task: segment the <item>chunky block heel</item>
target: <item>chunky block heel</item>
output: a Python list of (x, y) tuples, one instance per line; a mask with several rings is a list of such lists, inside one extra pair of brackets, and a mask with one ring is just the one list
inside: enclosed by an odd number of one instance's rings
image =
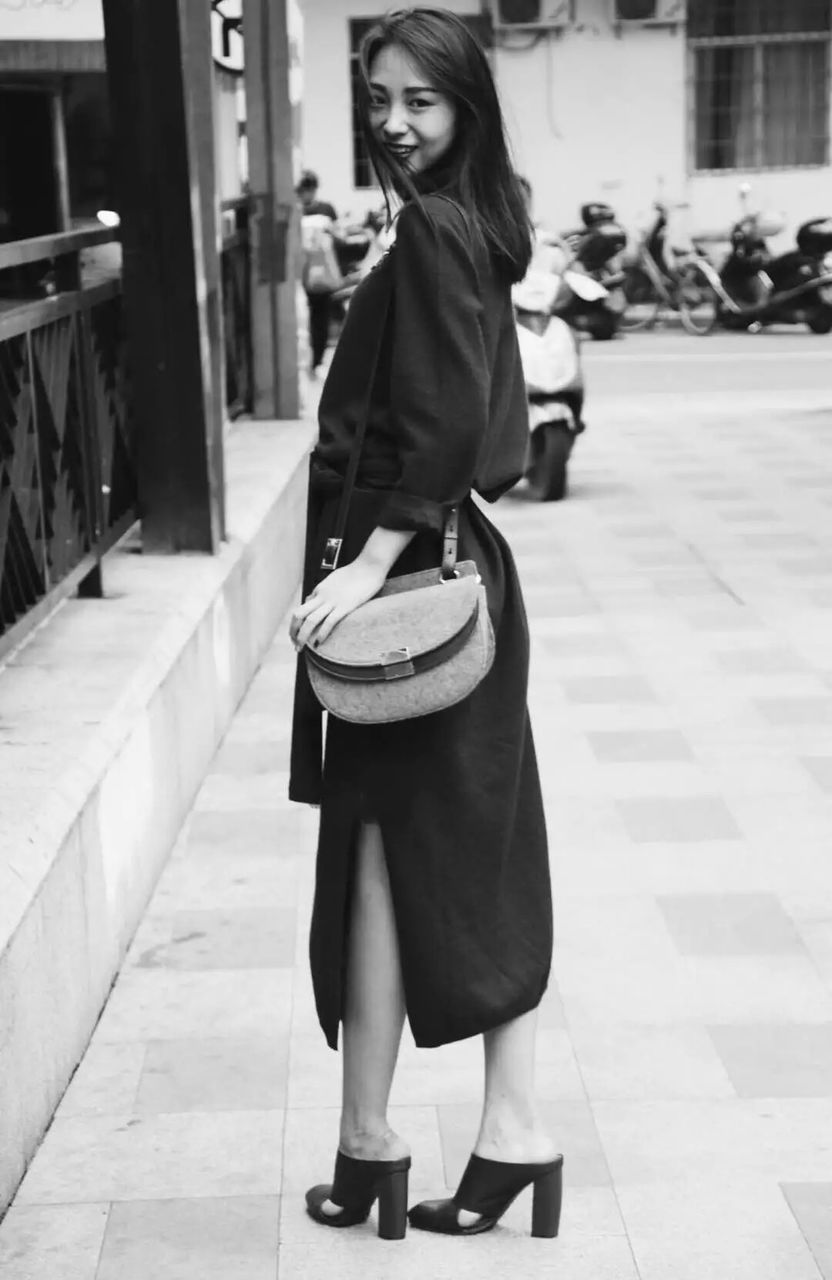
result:
[(540, 1238), (554, 1238), (558, 1236), (561, 1215), (563, 1188), (563, 1163), (561, 1158), (561, 1162), (534, 1182), (531, 1235)]
[[(517, 1196), (528, 1186), (533, 1185), (532, 1235), (551, 1239), (558, 1234), (562, 1200), (562, 1154), (546, 1164), (520, 1164), (494, 1161), (472, 1154), (455, 1195), (449, 1199), (420, 1202), (409, 1211), (410, 1226), (428, 1231), (452, 1235), (473, 1235), (492, 1230)], [(459, 1220), (459, 1209), (480, 1215), (471, 1225), (461, 1226)]]
[(408, 1171), (404, 1169), (393, 1173), (384, 1178), (378, 1185), (378, 1238), (392, 1240), (404, 1239), (406, 1233), (407, 1223)]
[[(379, 1217), (378, 1234), (380, 1238), (395, 1240), (404, 1238), (407, 1224), (408, 1175), (411, 1162), (409, 1157), (394, 1161), (365, 1161), (350, 1157), (339, 1151), (336, 1158), (333, 1184), (322, 1184), (310, 1189), (306, 1196), (307, 1211), (314, 1220), (322, 1225), (335, 1228), (343, 1228), (365, 1223), (375, 1200), (379, 1201)], [(339, 1212), (334, 1214), (325, 1212), (323, 1206), (327, 1200), (339, 1208)]]

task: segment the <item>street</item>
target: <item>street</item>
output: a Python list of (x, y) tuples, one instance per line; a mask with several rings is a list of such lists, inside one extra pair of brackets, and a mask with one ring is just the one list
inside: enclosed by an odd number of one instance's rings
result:
[[(552, 982), (541, 1008), (537, 1079), (545, 1117), (565, 1156), (565, 1214), (557, 1242), (529, 1238), (530, 1194), (524, 1194), (492, 1235), (461, 1241), (410, 1233), (402, 1244), (377, 1241), (373, 1223), (344, 1232), (323, 1230), (303, 1214), (303, 1189), (330, 1176), (338, 1129), (338, 1064), (316, 1027), (306, 956), (316, 814), (285, 801), (293, 652), (281, 631), (217, 755), (82, 1064), (0, 1230), (0, 1276), (21, 1280), (321, 1280), (457, 1280), (514, 1275), (532, 1280), (832, 1280), (832, 550), (832, 340), (791, 333), (690, 338), (673, 329), (585, 346), (589, 428), (573, 453), (571, 496), (562, 504), (533, 505), (519, 489), (490, 512), (513, 544), (526, 594), (532, 646), (530, 704), (546, 800), (555, 901), (556, 947)], [(455, 1186), (475, 1135), (482, 1055), (473, 1041), (424, 1052), (406, 1042), (394, 1090), (391, 1121), (414, 1146), (410, 1201)]]
[(717, 331), (703, 338), (686, 335), (678, 326), (657, 328), (654, 332), (627, 334), (610, 343), (585, 341), (582, 348), (591, 397), (647, 395), (708, 390), (715, 393), (755, 391), (822, 392), (832, 397), (832, 338), (810, 334), (804, 327), (776, 327), (754, 334)]

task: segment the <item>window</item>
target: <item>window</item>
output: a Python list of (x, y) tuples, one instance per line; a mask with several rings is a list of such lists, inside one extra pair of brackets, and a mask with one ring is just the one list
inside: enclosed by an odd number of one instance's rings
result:
[(832, 0), (689, 0), (688, 32), (693, 88), (693, 163), (696, 170), (753, 169), (823, 165), (829, 158), (830, 48), (832, 44)]
[[(370, 188), (375, 186), (376, 182), (362, 132), (358, 105), (359, 49), (363, 36), (378, 22), (377, 18), (351, 20), (349, 24), (353, 155), (354, 184), (356, 188)], [(493, 42), (490, 20), (481, 15), (463, 16), (464, 21), (487, 50)]]

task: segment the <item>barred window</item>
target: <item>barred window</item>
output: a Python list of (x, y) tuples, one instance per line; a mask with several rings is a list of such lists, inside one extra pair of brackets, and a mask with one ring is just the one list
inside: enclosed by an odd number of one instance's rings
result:
[(754, 169), (824, 165), (829, 159), (830, 51), (832, 44), (832, 0), (715, 0), (689, 0), (688, 37), (690, 49), (693, 107), (693, 163), (696, 170)]
[[(353, 159), (354, 184), (356, 188), (373, 188), (376, 182), (363, 134), (360, 120), (358, 91), (360, 70), (358, 53), (362, 39), (369, 29), (376, 24), (379, 18), (350, 19), (349, 26), (351, 90)], [(486, 50), (493, 44), (493, 33), (489, 19), (479, 14), (468, 16), (460, 15)]]

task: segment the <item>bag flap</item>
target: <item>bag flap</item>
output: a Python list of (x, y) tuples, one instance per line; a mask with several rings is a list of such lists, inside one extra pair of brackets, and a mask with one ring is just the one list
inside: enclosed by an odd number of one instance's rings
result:
[(481, 587), (477, 577), (465, 576), (415, 590), (376, 596), (342, 620), (316, 652), (331, 662), (364, 666), (379, 664), (386, 653), (407, 648), (413, 658), (432, 651), (453, 639), (469, 622), (478, 605)]

